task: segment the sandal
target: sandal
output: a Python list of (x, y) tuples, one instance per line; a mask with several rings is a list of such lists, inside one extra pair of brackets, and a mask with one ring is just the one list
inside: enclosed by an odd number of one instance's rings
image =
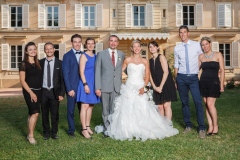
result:
[[(82, 135), (87, 139), (92, 139), (92, 138), (89, 134), (88, 132), (84, 132), (88, 130), (86, 129), (82, 129)], [(86, 133), (87, 133), (87, 134), (86, 135)]]
[(85, 126), (90, 129), (87, 129), (89, 134), (92, 135), (93, 133), (92, 128), (91, 130), (90, 126)]
[(35, 137), (31, 137), (27, 136), (27, 140), (28, 140), (30, 144), (36, 144), (37, 143), (35, 139), (33, 138)]

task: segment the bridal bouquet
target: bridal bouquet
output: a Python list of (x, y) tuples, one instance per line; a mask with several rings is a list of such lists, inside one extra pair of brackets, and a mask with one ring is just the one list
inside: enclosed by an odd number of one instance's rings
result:
[(153, 92), (150, 82), (148, 85), (144, 87), (144, 92), (147, 94), (149, 99), (147, 100), (149, 101), (153, 101), (153, 97), (152, 96)]

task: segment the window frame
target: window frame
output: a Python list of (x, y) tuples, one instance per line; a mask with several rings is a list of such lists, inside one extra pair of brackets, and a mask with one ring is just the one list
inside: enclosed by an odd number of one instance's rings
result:
[[(18, 70), (18, 68), (21, 62), (23, 58), (23, 46), (21, 45), (10, 45), (9, 50), (10, 48), (9, 55), (10, 53), (9, 58), (9, 70)], [(13, 53), (12, 51), (12, 47), (15, 47), (15, 57), (14, 55), (15, 59), (15, 62), (12, 61), (13, 56), (12, 53)], [(16, 67), (14, 68), (12, 68), (12, 64), (14, 64), (14, 62)], [(21, 47), (20, 49), (17, 47)], [(20, 56), (19, 54), (20, 52)], [(19, 60), (20, 58), (21, 60)]]
[[(188, 4), (190, 5), (186, 4), (183, 4), (182, 7), (182, 18), (183, 20), (182, 21), (183, 25), (190, 26), (188, 27), (196, 26), (196, 5), (192, 5)], [(185, 16), (184, 15), (185, 11), (184, 13), (184, 7), (186, 7), (187, 5), (188, 9), (187, 13), (188, 19), (187, 17), (188, 24), (184, 24), (184, 19), (187, 19), (183, 17)], [(193, 23), (195, 24), (191, 25), (190, 24), (191, 20), (190, 15), (191, 11), (190, 13), (190, 7), (193, 7), (194, 11), (193, 12), (194, 16), (193, 14)]]
[[(8, 27), (13, 28), (23, 28), (23, 6), (18, 5), (20, 6), (16, 5), (9, 5), (9, 19), (10, 23), (9, 24), (10, 26)], [(22, 26), (18, 26), (18, 15), (17, 17), (18, 13), (18, 9), (16, 8), (21, 8), (22, 12), (21, 15), (22, 13), (22, 18), (21, 23), (22, 21)], [(15, 7), (16, 9), (15, 17), (16, 15), (15, 19), (15, 23), (16, 23), (14, 27), (13, 27), (11, 23), (12, 21), (12, 8)]]
[[(145, 27), (146, 25), (146, 5), (132, 5), (132, 26), (135, 27)], [(137, 22), (138, 20), (138, 25), (135, 25), (134, 20), (135, 22), (135, 17), (134, 16), (135, 12), (134, 11), (134, 7), (138, 7), (138, 13), (137, 11), (138, 17)], [(140, 15), (142, 12), (144, 16), (144, 20), (143, 18), (144, 22), (144, 25), (141, 25), (141, 22)], [(144, 11), (144, 12), (139, 11), (142, 9), (139, 7), (143, 7)]]
[[(219, 52), (221, 52), (223, 56), (224, 60), (224, 66), (227, 67), (232, 67), (232, 63), (231, 58), (232, 53), (230, 52), (232, 52), (231, 48), (231, 44), (229, 43), (219, 43)], [(226, 45), (229, 45), (229, 55), (226, 55)], [(220, 45), (223, 45), (223, 49), (221, 49)], [(227, 61), (226, 57), (229, 56), (229, 58)], [(229, 62), (229, 65), (225, 64), (228, 62)]]
[[(97, 18), (96, 13), (96, 5), (83, 5), (82, 13), (83, 15), (83, 27), (86, 28), (96, 28), (96, 16)], [(85, 7), (88, 7), (88, 13), (87, 11), (88, 17), (87, 22), (88, 20), (88, 24), (86, 27), (85, 23), (86, 19), (85, 18)], [(91, 19), (91, 13), (95, 14), (94, 15), (94, 19)], [(91, 12), (90, 10), (92, 6), (94, 8), (94, 12)], [(92, 27), (91, 24), (91, 20), (94, 20), (94, 24)]]
[[(45, 8), (45, 23), (46, 21), (45, 27), (48, 28), (60, 28), (59, 23), (59, 6), (57, 5), (46, 5)], [(52, 20), (51, 18), (52, 24), (52, 26), (48, 26), (48, 19), (49, 21), (48, 16), (48, 8), (51, 7), (52, 9), (52, 14), (51, 12)], [(58, 11), (57, 13), (58, 19), (57, 18), (58, 25), (56, 26), (54, 26), (54, 19), (55, 21), (54, 17), (55, 13), (54, 11), (54, 7), (57, 7)]]

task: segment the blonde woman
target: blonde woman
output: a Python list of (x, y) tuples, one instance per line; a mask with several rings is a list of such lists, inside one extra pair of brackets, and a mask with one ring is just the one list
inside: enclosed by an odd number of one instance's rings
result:
[[(209, 127), (208, 128), (207, 135), (214, 135), (218, 134), (218, 133), (217, 111), (215, 106), (216, 98), (220, 97), (221, 92), (224, 92), (224, 60), (222, 54), (223, 53), (212, 51), (211, 40), (209, 37), (203, 37), (200, 42), (203, 53), (199, 55), (199, 66), (201, 70), (202, 68), (202, 74), (201, 74), (199, 83), (200, 85), (200, 92), (206, 107), (206, 114), (208, 122)], [(219, 72), (220, 74), (220, 80), (219, 77)]]

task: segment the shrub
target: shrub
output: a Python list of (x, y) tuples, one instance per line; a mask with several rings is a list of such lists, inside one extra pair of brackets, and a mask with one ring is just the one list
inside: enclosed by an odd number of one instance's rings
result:
[(235, 86), (233, 77), (232, 79), (227, 81), (226, 88), (229, 89), (233, 89)]

